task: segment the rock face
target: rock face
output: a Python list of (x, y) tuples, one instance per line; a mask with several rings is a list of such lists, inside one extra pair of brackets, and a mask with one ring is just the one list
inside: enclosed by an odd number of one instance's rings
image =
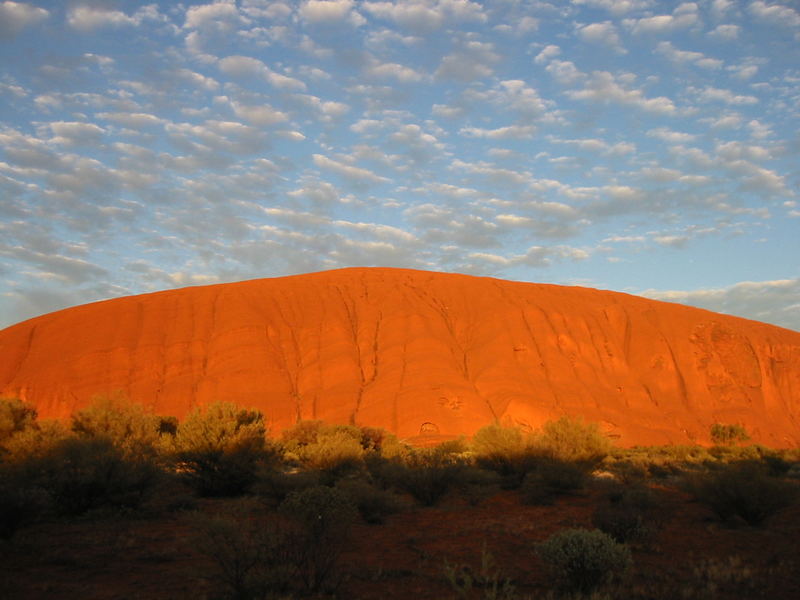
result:
[(262, 410), (276, 432), (303, 418), (384, 427), (402, 437), (469, 434), (494, 420), (534, 427), (565, 414), (594, 421), (623, 444), (707, 442), (711, 423), (743, 423), (756, 441), (780, 447), (800, 444), (800, 333), (774, 326), (624, 294), (590, 289), (514, 282), (452, 274), (375, 268), (339, 270), (314, 274), (174, 290), (95, 303), (48, 314), (0, 331), (0, 394), (18, 396), (34, 404), (42, 417), (64, 418), (97, 395), (121, 393), (161, 414), (183, 417), (193, 406), (222, 399)]

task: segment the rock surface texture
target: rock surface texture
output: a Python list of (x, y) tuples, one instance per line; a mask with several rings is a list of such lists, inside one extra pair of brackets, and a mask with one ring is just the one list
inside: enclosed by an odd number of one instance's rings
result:
[(21, 397), (38, 407), (40, 417), (65, 418), (96, 396), (121, 393), (161, 414), (181, 417), (196, 405), (222, 400), (262, 410), (276, 432), (303, 418), (384, 427), (402, 437), (469, 435), (494, 420), (534, 427), (565, 414), (596, 422), (623, 445), (706, 442), (713, 422), (744, 424), (755, 441), (778, 447), (800, 444), (800, 333), (752, 321), (613, 292), (400, 269), (367, 268), (181, 289), (99, 302), (41, 316), (0, 331), (0, 395)]

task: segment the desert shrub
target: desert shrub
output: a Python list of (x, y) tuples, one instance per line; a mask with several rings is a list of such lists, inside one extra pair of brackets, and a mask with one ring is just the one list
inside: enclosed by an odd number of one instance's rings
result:
[(35, 408), (17, 398), (0, 398), (0, 458), (2, 458), (2, 450), (6, 444), (14, 435), (24, 431), (35, 426), (37, 416), (37, 412)]
[(14, 465), (16, 476), (33, 488), (43, 489), (53, 507), (59, 514), (76, 515), (103, 506), (137, 508), (158, 483), (161, 471), (153, 461), (133, 459), (127, 456), (107, 439), (68, 437), (57, 442), (45, 452), (21, 460)]
[(320, 474), (315, 471), (302, 470), (284, 471), (267, 464), (259, 467), (257, 472), (256, 479), (251, 489), (256, 494), (268, 505), (276, 507), (291, 493), (301, 491), (314, 486), (320, 485)]
[(224, 589), (224, 597), (240, 600), (252, 600), (266, 598), (276, 593), (284, 593), (288, 591), (296, 574), (296, 550), (287, 532), (277, 520), (259, 520), (256, 512), (256, 505), (240, 500), (213, 517), (196, 511), (187, 519), (194, 532), (193, 545), (199, 553), (211, 560), (211, 570), (204, 565), (199, 575), (216, 583)]
[(516, 427), (506, 427), (496, 423), (487, 426), (477, 431), (472, 440), (472, 451), (476, 462), (480, 467), (496, 472), (502, 479), (502, 486), (511, 490), (519, 487), (526, 474), (539, 462), (540, 454), (531, 447), (531, 435)]
[(623, 543), (633, 541), (641, 541), (647, 539), (655, 530), (661, 520), (661, 503), (653, 491), (642, 485), (618, 486), (609, 492), (604, 502), (597, 506), (592, 517), (592, 522), (597, 528), (613, 537), (617, 541)]
[(39, 489), (20, 486), (18, 482), (0, 470), (0, 539), (9, 539), (21, 528), (36, 519), (46, 505), (46, 499)]
[(797, 488), (793, 483), (770, 476), (764, 465), (758, 462), (748, 461), (722, 466), (705, 473), (694, 474), (686, 477), (686, 488), (699, 501), (707, 505), (722, 521), (730, 521), (738, 518), (753, 526), (759, 526), (769, 517), (792, 503), (797, 496)]
[(256, 480), (259, 464), (276, 460), (276, 454), (266, 443), (265, 437), (266, 431), (262, 414), (258, 411), (243, 409), (231, 403), (216, 403), (193, 411), (179, 425), (171, 445), (180, 471), (187, 482), (202, 496), (234, 496), (245, 493)]
[(710, 436), (713, 443), (719, 445), (727, 446), (746, 441), (751, 439), (744, 426), (737, 424), (730, 424), (714, 423), (710, 429)]
[(587, 477), (586, 472), (582, 465), (551, 459), (541, 459), (536, 464), (526, 475), (520, 488), (522, 500), (527, 504), (550, 504), (556, 496), (570, 493), (584, 488)]
[(629, 549), (623, 544), (618, 543), (610, 536), (598, 530), (574, 529), (566, 529), (555, 534), (537, 546), (537, 552), (551, 575), (560, 587), (566, 590), (589, 593), (612, 579), (625, 573), (631, 565), (631, 557)]
[(338, 584), (336, 567), (341, 553), (347, 542), (351, 526), (357, 517), (357, 510), (352, 501), (343, 491), (325, 486), (316, 486), (289, 495), (279, 506), (279, 512), (289, 519), (295, 526), (291, 534), (291, 542), (296, 553), (296, 564), (299, 571), (299, 575), (307, 590), (314, 592), (335, 588)]
[(96, 397), (89, 406), (73, 413), (71, 420), (71, 430), (80, 437), (106, 439), (119, 448), (128, 456), (136, 457), (145, 454), (155, 454), (159, 439), (160, 418), (146, 411), (142, 405), (128, 401), (120, 396)]
[(384, 522), (386, 517), (402, 510), (403, 505), (398, 496), (391, 492), (377, 487), (362, 479), (345, 479), (338, 482), (335, 487), (345, 493), (356, 507), (362, 518), (369, 524), (380, 524)]
[(593, 468), (611, 452), (612, 446), (610, 441), (600, 430), (596, 423), (586, 423), (580, 419), (573, 419), (565, 416), (555, 421), (551, 421), (544, 424), (541, 431), (535, 437), (534, 446), (543, 454), (558, 461), (581, 464), (588, 468)]
[(2, 455), (6, 462), (12, 464), (46, 454), (58, 443), (70, 436), (68, 431), (61, 422), (53, 420), (45, 420), (36, 422), (22, 430), (17, 432), (6, 440)]
[(433, 506), (450, 490), (463, 483), (466, 466), (459, 458), (438, 452), (434, 449), (419, 449), (408, 457), (402, 468), (397, 472), (399, 487), (410, 494), (421, 504), (425, 506)]
[(358, 427), (345, 425), (331, 425), (318, 421), (301, 421), (282, 433), (282, 442), (285, 458), (291, 462), (297, 462), (305, 468), (319, 471), (325, 482), (332, 485), (341, 477), (363, 468), (363, 459), (366, 448), (374, 444), (375, 440)]
[(488, 552), (484, 542), (481, 558), (481, 564), (478, 569), (474, 569), (464, 564), (451, 564), (445, 559), (444, 570), (445, 579), (456, 594), (458, 598), (469, 599), (477, 596), (486, 600), (514, 600), (518, 597), (515, 591), (515, 587), (509, 577), (503, 575), (496, 565), (494, 557)]

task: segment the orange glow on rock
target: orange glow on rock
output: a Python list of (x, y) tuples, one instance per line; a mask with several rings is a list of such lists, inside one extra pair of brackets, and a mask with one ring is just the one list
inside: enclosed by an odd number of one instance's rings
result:
[(742, 423), (755, 441), (779, 448), (800, 444), (800, 333), (757, 322), (613, 292), (400, 269), (356, 268), (305, 275), (181, 289), (104, 301), (44, 315), (0, 331), (0, 394), (17, 396), (34, 404), (42, 417), (65, 418), (99, 394), (120, 393), (160, 414), (182, 417), (195, 405), (221, 400), (263, 410), (274, 433), (302, 418), (383, 427), (403, 438), (468, 435), (492, 421), (534, 427), (565, 414), (594, 421), (623, 445), (707, 442), (712, 423)]

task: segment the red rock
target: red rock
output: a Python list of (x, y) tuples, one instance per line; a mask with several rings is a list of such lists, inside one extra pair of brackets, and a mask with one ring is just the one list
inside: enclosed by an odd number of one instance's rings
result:
[(597, 422), (624, 445), (705, 442), (713, 422), (743, 424), (756, 441), (780, 448), (800, 444), (800, 333), (757, 322), (614, 292), (398, 269), (360, 268), (158, 292), (84, 305), (41, 316), (0, 331), (0, 394), (18, 396), (36, 405), (41, 417), (65, 418), (99, 394), (121, 393), (159, 413), (183, 417), (193, 406), (223, 399), (262, 410), (277, 432), (301, 418), (384, 427), (402, 437), (470, 435), (494, 419), (534, 427), (565, 414)]

